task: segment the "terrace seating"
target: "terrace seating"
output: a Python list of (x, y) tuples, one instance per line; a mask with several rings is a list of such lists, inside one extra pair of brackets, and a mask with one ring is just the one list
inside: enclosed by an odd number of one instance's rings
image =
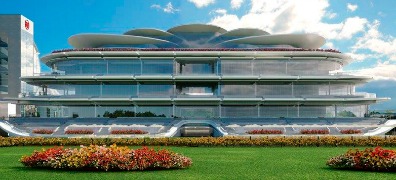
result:
[[(135, 129), (147, 131), (149, 135), (153, 135), (165, 133), (175, 125), (184, 119), (164, 118), (126, 117), (124, 118), (14, 118), (7, 122), (12, 126), (19, 129), (23, 132), (31, 133), (35, 136), (42, 136), (61, 137), (65, 136), (65, 131), (72, 129), (86, 130), (88, 129), (93, 131), (95, 136), (105, 136), (110, 135), (111, 130)], [(202, 119), (208, 121), (212, 121), (220, 125), (228, 133), (232, 135), (247, 135), (246, 131), (263, 129), (272, 130), (280, 130), (284, 133), (281, 135), (301, 135), (300, 131), (304, 129), (324, 129), (329, 130), (330, 135), (341, 135), (340, 130), (361, 130), (364, 134), (384, 125), (385, 120), (378, 118), (355, 118), (231, 118), (209, 119)], [(54, 134), (36, 134), (32, 133), (34, 129), (39, 129), (54, 130)], [(198, 122), (200, 120), (189, 120)]]

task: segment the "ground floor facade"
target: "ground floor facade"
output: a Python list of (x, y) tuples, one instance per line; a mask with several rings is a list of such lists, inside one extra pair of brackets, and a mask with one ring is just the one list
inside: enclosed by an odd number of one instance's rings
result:
[(297, 104), (295, 105), (194, 105), (172, 105), (152, 106), (130, 105), (126, 106), (106, 105), (100, 105), (80, 106), (72, 105), (68, 106), (60, 105), (41, 106), (25, 105), (21, 105), (22, 112), (22, 116), (27, 117), (31, 116), (40, 117), (82, 117), (86, 118), (93, 117), (161, 117), (198, 118), (224, 118), (241, 117), (262, 118), (273, 117), (277, 118), (282, 117), (365, 117), (368, 113), (368, 105), (301, 105)]

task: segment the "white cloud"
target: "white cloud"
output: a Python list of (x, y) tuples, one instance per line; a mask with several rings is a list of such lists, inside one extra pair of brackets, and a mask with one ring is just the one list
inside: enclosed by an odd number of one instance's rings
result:
[[(210, 24), (215, 24), (220, 26), (229, 30), (231, 29), (235, 29), (240, 27), (244, 27), (239, 24), (239, 22), (240, 22), (238, 17), (235, 15), (224, 14), (222, 15), (217, 17), (211, 20)], [(223, 26), (226, 25), (227, 23), (227, 26)]]
[(366, 52), (364, 53), (348, 52), (349, 53), (344, 53), (349, 56), (355, 61), (362, 61), (368, 59), (375, 59), (380, 62), (384, 57), (385, 56), (381, 54), (371, 53)]
[(154, 4), (149, 7), (156, 9), (161, 9), (162, 7), (158, 4)]
[(338, 39), (349, 39), (355, 34), (359, 32), (364, 31), (365, 27), (365, 26), (368, 22), (368, 20), (364, 18), (357, 17), (353, 17), (351, 18), (347, 18), (344, 23), (342, 29), (339, 34), (338, 37)]
[(174, 8), (171, 2), (168, 2), (166, 6), (164, 7), (163, 7), (160, 5), (159, 4), (155, 4), (151, 5), (151, 9), (152, 8), (164, 11), (166, 13), (174, 13), (180, 11), (179, 9)]
[(169, 2), (164, 9), (164, 12), (170, 13), (174, 13), (175, 12), (180, 10), (175, 8), (174, 8), (172, 4), (170, 3), (172, 2)]
[(231, 24), (217, 24), (229, 30), (237, 24), (241, 27), (250, 27), (259, 28), (273, 32), (282, 33), (286, 33), (294, 31), (301, 31), (319, 22), (326, 12), (324, 11), (329, 5), (327, 0), (316, 0), (292, 1), (281, 0), (273, 1), (251, 0), (251, 8), (248, 13), (240, 17), (232, 15), (226, 14), (222, 16), (213, 17), (211, 24), (215, 24), (221, 22), (228, 22), (231, 16), (235, 21)]
[(352, 12), (354, 12), (358, 7), (358, 5), (349, 3), (347, 3), (347, 9)]
[(223, 9), (218, 9), (214, 10), (210, 13), (214, 13), (223, 15), (227, 13), (227, 10)]
[(326, 17), (330, 18), (328, 19), (332, 19), (338, 16), (337, 15), (337, 14), (332, 12), (328, 12), (327, 14), (326, 12)]
[(327, 39), (349, 39), (357, 33), (362, 32), (368, 23), (367, 19), (356, 17), (348, 18), (342, 22), (332, 24), (323, 22), (323, 19), (328, 18), (334, 18), (337, 14), (333, 13), (328, 9), (329, 5), (328, 0), (307, 0), (293, 1), (281, 0), (273, 1), (251, 0), (251, 9), (245, 14), (239, 17), (233, 14), (220, 14), (214, 17), (208, 24), (214, 24), (230, 30), (239, 27), (244, 27), (259, 28), (271, 33), (298, 33), (303, 32), (312, 33), (316, 33), (323, 36)]
[(379, 63), (374, 67), (357, 70), (352, 72), (352, 74), (357, 75), (370, 76), (377, 80), (379, 79), (392, 80), (396, 80), (396, 73), (395, 68), (396, 70), (396, 64), (389, 64), (389, 62), (384, 62), (386, 63)]
[(334, 49), (334, 43), (330, 42), (326, 42), (324, 46), (324, 47), (332, 49)]
[(384, 12), (380, 11), (376, 14), (381, 17), (386, 17), (386, 14)]
[(215, 0), (187, 0), (192, 3), (198, 8), (206, 7), (207, 6), (211, 4), (214, 4), (215, 2)]
[(230, 4), (231, 2), (231, 8), (234, 9), (239, 9), (244, 1), (245, 0), (231, 0)]
[(360, 50), (368, 50), (375, 54), (384, 55), (382, 56), (387, 56), (387, 60), (391, 60), (396, 61), (396, 38), (391, 36), (384, 36), (378, 29), (381, 21), (375, 20), (373, 23), (369, 24), (369, 28), (362, 37), (359, 37), (356, 43), (352, 48), (352, 52), (356, 52)]

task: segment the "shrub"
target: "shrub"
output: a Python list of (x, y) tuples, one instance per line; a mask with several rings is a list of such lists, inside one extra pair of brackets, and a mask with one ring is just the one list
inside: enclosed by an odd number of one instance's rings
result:
[(357, 129), (344, 129), (346, 130), (341, 130), (340, 133), (343, 134), (360, 134), (363, 132), (361, 130)]
[(77, 129), (73, 130), (67, 130), (66, 129), (65, 134), (92, 134), (94, 133), (93, 130), (87, 129)]
[(24, 156), (19, 160), (22, 164), (29, 167), (62, 169), (95, 170), (102, 170), (106, 171), (111, 170), (137, 170), (158, 169), (185, 168), (191, 166), (192, 162), (190, 158), (163, 149), (156, 151), (152, 148), (144, 147), (134, 150), (127, 147), (118, 147), (115, 145), (111, 145), (110, 147), (94, 145), (86, 146), (81, 145), (79, 149), (75, 148), (74, 149), (70, 148), (65, 149), (62, 147), (55, 147), (45, 150), (32, 152), (33, 154), (29, 156)]
[(367, 149), (361, 151), (357, 149), (355, 150), (348, 150), (345, 154), (334, 157), (328, 160), (326, 164), (332, 168), (345, 169), (365, 170), (380, 171), (396, 171), (396, 151), (384, 149), (380, 147), (376, 147), (375, 149), (369, 148), (365, 148)]
[(304, 129), (300, 131), (300, 134), (329, 134), (329, 130), (323, 129)]
[(293, 147), (306, 146), (330, 146), (335, 147), (342, 146), (346, 147), (355, 146), (365, 146), (374, 147), (379, 146), (396, 147), (396, 136), (384, 136), (380, 137), (372, 136), (318, 136), (314, 135), (308, 136), (270, 136), (264, 137), (260, 136), (244, 137), (234, 137), (230, 136), (224, 137), (209, 137), (189, 138), (183, 137), (161, 138), (58, 138), (50, 137), (52, 138), (38, 137), (0, 137), (0, 147), (17, 146), (55, 146), (53, 145), (64, 146), (88, 145), (92, 144), (101, 145), (110, 145), (114, 144), (126, 146), (205, 146), (209, 147), (228, 146), (289, 146)]
[(34, 129), (32, 132), (36, 134), (53, 134), (54, 130), (50, 129)]
[(256, 130), (252, 130), (245, 132), (248, 134), (283, 134), (283, 131), (279, 130), (275, 130), (259, 129), (254, 129)]
[(112, 134), (148, 134), (148, 132), (143, 130), (135, 129), (127, 129), (123, 130), (113, 130), (109, 133)]

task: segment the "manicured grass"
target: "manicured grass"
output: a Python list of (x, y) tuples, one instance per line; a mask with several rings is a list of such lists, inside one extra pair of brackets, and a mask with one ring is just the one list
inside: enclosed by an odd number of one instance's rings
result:
[(395, 179), (396, 173), (386, 173), (339, 170), (330, 169), (325, 164), (329, 158), (346, 152), (349, 148), (341, 147), (235, 147), (165, 147), (192, 158), (193, 162), (193, 166), (187, 169), (176, 170), (117, 172), (97, 172), (69, 171), (27, 168), (18, 162), (22, 155), (30, 154), (35, 150), (40, 150), (42, 147), (4, 147), (0, 148), (0, 179), (49, 179), (53, 180), (58, 179), (77, 179), (81, 180), (86, 179), (102, 179), (106, 180), (115, 179), (366, 179)]

